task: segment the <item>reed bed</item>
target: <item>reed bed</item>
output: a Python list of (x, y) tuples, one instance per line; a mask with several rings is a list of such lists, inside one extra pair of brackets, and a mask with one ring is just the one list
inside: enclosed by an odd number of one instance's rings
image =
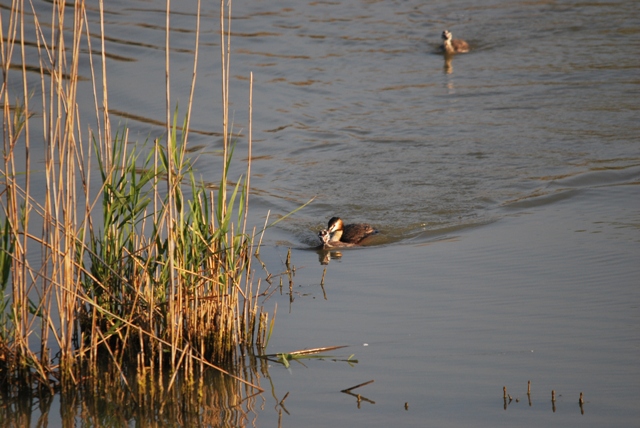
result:
[[(70, 389), (97, 380), (107, 365), (113, 372), (113, 380), (143, 401), (149, 384), (165, 392), (212, 367), (255, 392), (261, 389), (235, 374), (240, 350), (264, 346), (269, 318), (259, 302), (259, 282), (255, 285), (251, 274), (252, 234), (247, 231), (251, 138), (250, 128), (247, 173), (231, 186), (228, 175), (235, 147), (228, 115), (229, 93), (230, 2), (220, 6), (222, 114), (221, 122), (224, 144), (218, 192), (211, 192), (197, 179), (187, 154), (189, 127), (199, 51), (200, 3), (197, 14), (193, 80), (189, 104), (183, 120), (172, 104), (170, 90), (170, 4), (167, 0), (166, 77), (166, 135), (146, 145), (129, 145), (127, 129), (112, 131), (109, 113), (103, 1), (99, 1), (99, 29), (90, 28), (84, 0), (73, 2), (51, 2), (51, 16), (41, 17), (24, 2), (16, 1), (0, 15), (2, 68), (3, 152), (0, 177), (0, 382), (7, 391)], [(90, 61), (95, 106), (92, 118), (78, 108), (79, 61)], [(46, 152), (43, 175), (37, 176), (30, 155), (35, 147)], [(29, 31), (37, 41), (38, 59), (26, 56), (25, 36)], [(33, 62), (38, 61), (39, 80), (33, 84)], [(36, 180), (43, 189), (32, 191)], [(96, 122), (88, 133), (88, 121)]]

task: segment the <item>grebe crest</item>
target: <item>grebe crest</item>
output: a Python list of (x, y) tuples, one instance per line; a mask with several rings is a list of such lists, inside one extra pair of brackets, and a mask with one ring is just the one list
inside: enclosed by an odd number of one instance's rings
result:
[(469, 47), (467, 43), (463, 40), (457, 39), (453, 39), (451, 32), (447, 30), (443, 30), (442, 37), (443, 43), (441, 46), (441, 50), (447, 54), (460, 53), (465, 53), (469, 51)]
[(327, 231), (332, 234), (330, 240), (332, 242), (336, 242), (338, 241), (343, 243), (358, 244), (367, 237), (377, 232), (377, 231), (368, 224), (349, 224), (345, 225), (342, 219), (338, 217), (332, 217), (329, 221)]

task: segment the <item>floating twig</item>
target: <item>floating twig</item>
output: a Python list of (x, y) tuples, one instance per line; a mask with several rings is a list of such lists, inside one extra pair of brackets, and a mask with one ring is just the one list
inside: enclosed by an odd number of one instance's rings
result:
[(306, 350), (300, 350), (289, 353), (291, 355), (296, 355), (294, 356), (303, 355), (315, 354), (317, 353), (330, 351), (342, 348), (347, 347), (347, 345), (341, 345), (339, 346), (322, 347)]
[(355, 389), (360, 387), (365, 386), (374, 382), (374, 380), (370, 380), (370, 381), (365, 382), (349, 388), (343, 390), (340, 392), (344, 392), (347, 393)]
[[(271, 360), (275, 358), (277, 362), (281, 363), (288, 368), (290, 359), (304, 365), (300, 360), (303, 359), (322, 359), (332, 357), (327, 355), (313, 355), (325, 352), (346, 347), (346, 345), (342, 345), (340, 346), (336, 346), (317, 348), (306, 350), (300, 350), (287, 353), (265, 354), (260, 356), (260, 358)], [(353, 354), (346, 361), (350, 363), (357, 362), (357, 360), (352, 360)]]

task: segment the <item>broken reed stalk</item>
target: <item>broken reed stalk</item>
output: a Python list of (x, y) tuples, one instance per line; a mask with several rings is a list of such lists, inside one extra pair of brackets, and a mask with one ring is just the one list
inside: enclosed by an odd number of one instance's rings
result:
[(340, 391), (342, 392), (349, 392), (360, 387), (365, 386), (374, 382), (374, 380), (370, 380), (370, 381), (365, 382), (354, 386), (343, 390)]
[[(30, 14), (18, 7), (11, 9), (0, 42), (3, 77), (0, 95), (2, 101), (4, 158), (0, 178), (0, 372), (11, 385), (51, 387), (57, 378), (63, 387), (76, 385), (86, 378), (79, 369), (86, 366), (97, 375), (99, 361), (110, 360), (125, 383), (130, 370), (161, 379), (164, 368), (174, 370), (168, 385), (172, 385), (180, 367), (211, 367), (246, 383), (218, 365), (234, 363), (237, 346), (253, 346), (256, 340), (266, 342), (268, 315), (260, 308), (249, 274), (253, 240), (246, 233), (251, 157), (251, 130), (246, 178), (228, 190), (227, 174), (233, 153), (228, 122), (229, 82), (230, 12), (221, 1), (223, 118), (225, 148), (220, 185), (217, 198), (197, 182), (186, 154), (199, 51), (200, 1), (198, 5), (193, 75), (186, 118), (180, 128), (171, 107), (169, 55), (170, 1), (166, 2), (166, 146), (157, 139), (146, 155), (138, 146), (129, 149), (127, 130), (111, 135), (108, 102), (103, 1), (99, 1), (102, 82), (95, 78), (92, 50), (88, 50), (97, 132), (89, 131), (91, 143), (83, 142), (85, 126), (77, 99), (83, 43), (91, 44), (91, 34), (83, 3), (53, 2), (51, 35), (47, 37), (34, 9)], [(33, 124), (29, 95), (41, 93), (42, 138), (45, 143), (43, 201), (32, 195), (31, 141)], [(25, 67), (31, 60), (26, 54), (25, 20), (31, 19), (35, 28), (40, 77), (33, 85)], [(103, 182), (97, 192), (91, 190), (92, 169)], [(21, 69), (16, 74), (13, 56), (19, 46)], [(9, 92), (21, 78), (21, 93), (17, 97)], [(32, 231), (31, 223), (42, 223), (40, 237)], [(186, 203), (184, 188), (189, 186), (193, 200)], [(25, 150), (24, 162), (19, 165), (17, 151)], [(42, 254), (42, 260), (34, 262), (33, 253)], [(39, 349), (33, 347), (37, 336)], [(70, 15), (72, 24), (63, 20)]]
[(250, 72), (249, 97), (249, 110), (248, 143), (248, 156), (247, 165), (246, 182), (244, 190), (245, 192), (245, 200), (244, 215), (242, 232), (243, 236), (246, 232), (246, 227), (248, 214), (249, 202), (250, 181), (251, 173), (252, 151), (252, 136), (253, 94), (253, 74), (254, 73)]

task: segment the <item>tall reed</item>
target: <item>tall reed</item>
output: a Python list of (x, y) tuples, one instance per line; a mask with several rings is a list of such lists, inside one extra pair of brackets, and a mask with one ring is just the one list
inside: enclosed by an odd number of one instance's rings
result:
[[(170, 4), (167, 0), (166, 76), (167, 134), (151, 144), (129, 147), (127, 129), (112, 133), (110, 122), (106, 70), (104, 10), (100, 0), (100, 65), (94, 65), (92, 34), (84, 3), (52, 2), (51, 24), (41, 25), (36, 10), (24, 10), (24, 3), (15, 1), (8, 15), (8, 22), (0, 22), (3, 82), (0, 91), (3, 107), (3, 159), (0, 189), (0, 377), (5, 385), (48, 388), (71, 387), (97, 374), (105, 363), (114, 368), (126, 385), (134, 374), (143, 386), (148, 379), (162, 378), (165, 369), (169, 368), (168, 388), (174, 384), (178, 370), (211, 367), (245, 383), (231, 372), (240, 346), (251, 348), (264, 337), (269, 316), (258, 303), (259, 287), (251, 278), (252, 237), (246, 231), (250, 165), (250, 154), (245, 177), (230, 186), (227, 175), (235, 147), (228, 121), (229, 86), (230, 6), (220, 5), (224, 149), (219, 190), (211, 193), (196, 177), (186, 152), (199, 49), (200, 5), (198, 1), (193, 81), (186, 117), (178, 127), (179, 112), (173, 110), (169, 88)], [(86, 136), (86, 119), (78, 107), (79, 63), (85, 54), (89, 57), (97, 127)], [(41, 128), (46, 155), (42, 177), (31, 171), (32, 133)], [(35, 59), (26, 55), (25, 32), (29, 30), (36, 36), (40, 79), (34, 84), (27, 76), (27, 64)], [(33, 193), (31, 179), (43, 182), (44, 191)], [(33, 108), (32, 93), (41, 93), (40, 110)], [(34, 123), (35, 113), (43, 118), (41, 124)], [(28, 29), (25, 23), (31, 19), (34, 28)]]

